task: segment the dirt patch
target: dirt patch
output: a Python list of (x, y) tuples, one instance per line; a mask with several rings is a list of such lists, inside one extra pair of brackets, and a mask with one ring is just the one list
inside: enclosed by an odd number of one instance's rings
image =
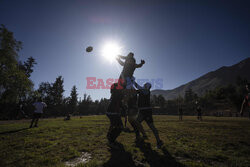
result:
[(74, 158), (76, 159), (72, 159), (70, 160), (65, 162), (66, 167), (67, 166), (74, 167), (81, 163), (87, 163), (91, 158), (91, 154), (90, 154), (87, 152), (82, 152), (80, 157)]

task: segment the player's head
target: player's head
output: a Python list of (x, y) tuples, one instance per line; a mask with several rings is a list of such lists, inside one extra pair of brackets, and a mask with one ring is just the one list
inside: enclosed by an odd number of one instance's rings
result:
[(127, 56), (129, 58), (134, 58), (134, 53), (130, 52)]
[(110, 92), (111, 94), (115, 92), (118, 86), (118, 83), (115, 83), (111, 85)]
[(148, 82), (144, 84), (144, 88), (150, 90), (152, 86), (151, 83)]
[(122, 85), (119, 85), (119, 83), (115, 83), (111, 85), (110, 92), (111, 94), (116, 93), (121, 93), (122, 89), (123, 89)]

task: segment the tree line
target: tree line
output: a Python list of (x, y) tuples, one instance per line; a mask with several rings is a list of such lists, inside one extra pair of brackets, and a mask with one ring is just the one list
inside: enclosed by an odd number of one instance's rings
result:
[(155, 109), (155, 113), (160, 114), (174, 114), (172, 115), (178, 114), (178, 109), (181, 107), (184, 111), (185, 115), (195, 115), (197, 106), (196, 101), (200, 105), (205, 115), (222, 116), (238, 116), (242, 102), (246, 93), (245, 85), (248, 83), (247, 79), (241, 78), (239, 75), (234, 82), (236, 83), (216, 87), (215, 89), (211, 90), (207, 90), (204, 95), (198, 96), (191, 88), (185, 91), (184, 96), (180, 96), (177, 98), (170, 100), (165, 100), (162, 95), (153, 95), (151, 99), (152, 99), (152, 106), (158, 106), (158, 109)]

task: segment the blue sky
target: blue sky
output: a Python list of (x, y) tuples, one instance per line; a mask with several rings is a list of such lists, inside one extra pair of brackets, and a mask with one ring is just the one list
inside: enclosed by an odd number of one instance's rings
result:
[[(126, 0), (115, 0), (109, 1), (103, 0), (0, 0), (0, 24), (4, 24), (10, 31), (14, 32), (16, 39), (23, 42), (23, 49), (20, 53), (20, 61), (32, 56), (38, 61), (31, 78), (37, 88), (39, 84), (44, 81), (54, 82), (57, 76), (62, 75), (64, 79), (65, 96), (68, 96), (73, 85), (77, 86), (79, 95), (86, 93), (91, 95), (92, 99), (109, 98), (109, 90), (86, 90), (86, 77), (95, 77), (104, 79), (111, 78), (118, 78), (121, 70), (117, 62), (111, 63), (102, 57), (100, 53), (101, 48), (109, 41), (115, 41), (123, 47), (122, 52), (125, 55), (133, 51), (138, 64), (142, 58), (147, 62), (141, 69), (137, 69), (134, 74), (135, 78), (150, 79), (163, 78), (163, 89), (172, 89), (199, 77), (204, 74), (220, 67), (234, 64), (248, 57), (250, 52), (250, 1), (219, 1), (208, 0), (198, 1), (178, 0), (166, 1)], [(90, 45), (94, 47), (94, 51), (90, 53), (85, 53), (85, 48)]]

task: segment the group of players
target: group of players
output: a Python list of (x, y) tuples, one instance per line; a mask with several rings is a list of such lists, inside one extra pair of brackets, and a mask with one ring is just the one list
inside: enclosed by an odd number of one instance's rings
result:
[[(130, 53), (126, 56), (118, 56), (117, 60), (119, 64), (123, 67), (118, 83), (114, 83), (111, 87), (110, 93), (111, 93), (110, 103), (107, 110), (106, 114), (110, 121), (110, 126), (107, 134), (108, 144), (111, 148), (117, 148), (118, 146), (116, 139), (120, 134), (124, 128), (121, 117), (123, 116), (128, 117), (129, 122), (133, 128), (136, 136), (136, 141), (140, 141), (147, 138), (147, 136), (141, 123), (141, 122), (146, 121), (147, 124), (152, 131), (156, 139), (157, 143), (157, 148), (161, 148), (163, 143), (160, 139), (158, 132), (154, 125), (152, 115), (152, 108), (150, 104), (150, 95), (151, 83), (145, 83), (144, 86), (141, 86), (136, 83), (134, 79), (133, 74), (136, 68), (142, 67), (145, 62), (143, 59), (140, 64), (136, 64), (135, 58), (133, 53)], [(245, 107), (250, 107), (250, 86), (249, 82), (246, 86), (246, 95), (243, 101), (240, 112), (242, 117)], [(197, 111), (197, 119), (202, 121), (201, 110), (200, 106), (196, 101)], [(182, 116), (183, 112), (181, 108), (179, 108), (179, 119), (182, 120)], [(250, 117), (250, 109), (249, 111), (249, 119)], [(125, 120), (125, 127), (126, 125), (126, 118)], [(141, 132), (142, 138), (140, 135)]]
[[(111, 94), (110, 103), (107, 110), (106, 114), (110, 121), (110, 126), (107, 134), (108, 144), (111, 148), (116, 148), (118, 147), (116, 139), (120, 134), (124, 128), (121, 117), (123, 116), (128, 116), (128, 120), (134, 130), (136, 137), (136, 141), (140, 141), (148, 138), (141, 123), (145, 121), (151, 130), (152, 130), (157, 142), (157, 147), (160, 148), (164, 144), (160, 139), (158, 132), (154, 125), (152, 115), (152, 108), (150, 104), (150, 95), (151, 83), (146, 83), (142, 86), (138, 85), (134, 80), (133, 74), (136, 68), (142, 67), (145, 62), (143, 59), (140, 64), (136, 64), (135, 58), (133, 53), (130, 53), (126, 56), (118, 56), (117, 60), (123, 68), (118, 83), (114, 83), (111, 87)], [(140, 132), (142, 135), (141, 137)]]

